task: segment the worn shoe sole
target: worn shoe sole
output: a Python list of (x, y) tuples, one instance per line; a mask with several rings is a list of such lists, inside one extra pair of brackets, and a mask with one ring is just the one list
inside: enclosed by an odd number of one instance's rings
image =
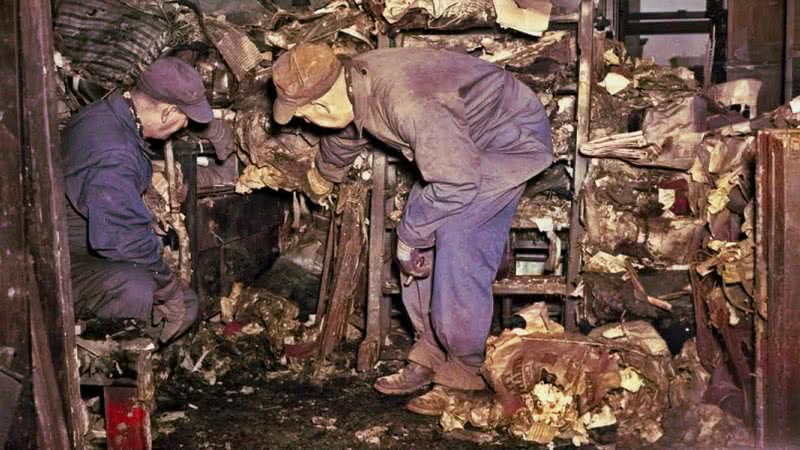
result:
[(385, 395), (405, 395), (413, 393), (427, 387), (431, 384), (431, 381), (427, 381), (410, 387), (400, 388), (399, 387), (395, 388), (387, 386), (382, 386), (377, 382), (373, 384), (373, 387), (379, 392)]

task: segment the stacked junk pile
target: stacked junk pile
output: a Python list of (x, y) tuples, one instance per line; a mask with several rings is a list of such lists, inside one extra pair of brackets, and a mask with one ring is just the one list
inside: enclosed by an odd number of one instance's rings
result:
[[(592, 161), (579, 200), (584, 228), (582, 283), (573, 295), (579, 298), (579, 322), (589, 334), (571, 333), (549, 319), (545, 305), (536, 304), (519, 312), (526, 325), (490, 338), (483, 373), (497, 396), (455, 396), (440, 422), (444, 430), (503, 429), (520, 438), (546, 444), (563, 438), (577, 445), (588, 443), (708, 445), (742, 444), (750, 439), (743, 425), (753, 418), (753, 335), (755, 315), (765, 316), (765, 306), (754, 302), (754, 133), (758, 128), (795, 126), (800, 120), (790, 105), (756, 117), (759, 82), (742, 81), (701, 89), (689, 69), (658, 67), (654, 61), (628, 57), (622, 45), (597, 34), (593, 85), (590, 142), (578, 150)], [(517, 215), (518, 223), (552, 219), (558, 229), (566, 227), (571, 202), (570, 169), (576, 133), (576, 27), (577, 1), (450, 0), (314, 1), (302, 8), (269, 1), (61, 0), (55, 18), (61, 120), (111, 90), (129, 88), (145, 66), (166, 53), (186, 58), (200, 69), (216, 116), (235, 130), (235, 150), (229, 157), (243, 162), (236, 188), (242, 195), (261, 188), (307, 192), (306, 172), (318, 151), (319, 131), (303, 124), (280, 127), (271, 122), (271, 65), (280, 53), (301, 42), (328, 42), (339, 55), (352, 56), (385, 45), (387, 35), (397, 47), (433, 47), (468, 53), (504, 67), (537, 92), (551, 118), (557, 163), (528, 188)], [(359, 337), (348, 320), (363, 298), (371, 156), (366, 152), (355, 164), (347, 181), (337, 188), (336, 199), (315, 199), (330, 211), (328, 220), (308, 220), (329, 215), (297, 193), (282, 250), (320, 281), (321, 303), (307, 321), (286, 291), (238, 285), (215, 306), (218, 312), (180, 351), (180, 367), (211, 384), (238, 365), (303, 370), (313, 354), (320, 363), (343, 339)], [(163, 228), (180, 227), (180, 214), (172, 214), (165, 176), (156, 176), (149, 203)], [(408, 170), (391, 189), (390, 219), (400, 219), (405, 197), (415, 175)], [(330, 267), (322, 267), (325, 254), (334, 257)]]

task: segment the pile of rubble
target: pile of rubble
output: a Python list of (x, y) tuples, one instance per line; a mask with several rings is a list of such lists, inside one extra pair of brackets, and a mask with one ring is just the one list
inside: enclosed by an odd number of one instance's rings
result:
[(578, 320), (591, 327), (626, 319), (666, 320), (690, 324), (696, 328), (699, 359), (711, 378), (704, 400), (748, 421), (753, 420), (753, 372), (754, 316), (766, 319), (766, 305), (757, 303), (754, 289), (756, 133), (759, 129), (797, 127), (800, 102), (793, 102), (774, 111), (758, 114), (757, 100), (761, 82), (756, 80), (738, 80), (702, 89), (687, 69), (658, 67), (653, 61), (629, 58), (617, 43), (604, 42), (604, 62), (594, 68), (601, 83), (593, 88), (591, 140), (579, 150), (591, 160), (581, 195), (582, 206), (584, 274), (577, 295), (582, 297)]
[[(684, 413), (696, 409), (711, 377), (700, 363), (693, 339), (685, 343), (682, 352), (673, 358), (664, 340), (649, 323), (641, 321), (609, 324), (595, 329), (587, 335), (565, 332), (562, 326), (549, 318), (545, 304), (538, 303), (518, 312), (525, 320), (525, 327), (505, 331), (498, 337), (489, 339), (486, 360), (481, 371), (496, 394), (492, 397), (481, 394), (452, 393), (447, 410), (439, 421), (445, 431), (462, 430), (468, 424), (481, 430), (504, 428), (515, 436), (541, 444), (552, 444), (556, 439), (570, 441), (573, 445), (614, 443), (618, 446), (636, 448), (656, 443), (665, 435), (664, 421), (687, 420)], [(720, 411), (715, 421), (709, 420), (702, 432), (704, 440), (713, 435), (716, 446), (744, 445), (749, 438), (741, 429), (730, 428), (714, 429), (716, 424), (722, 422), (742, 425), (741, 421)], [(699, 436), (688, 433), (683, 437), (670, 437), (691, 444)]]

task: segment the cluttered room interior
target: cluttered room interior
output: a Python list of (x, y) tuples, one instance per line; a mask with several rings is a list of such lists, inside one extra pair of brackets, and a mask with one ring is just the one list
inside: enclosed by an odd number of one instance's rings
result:
[(10, 0), (0, 3), (0, 147), (0, 267), (0, 446), (6, 450), (297, 449), (800, 449), (800, 283), (800, 249), (792, 244), (800, 228), (800, 155), (800, 56), (800, 0)]

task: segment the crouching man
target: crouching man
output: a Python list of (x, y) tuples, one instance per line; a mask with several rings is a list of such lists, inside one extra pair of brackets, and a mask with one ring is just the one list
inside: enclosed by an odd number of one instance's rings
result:
[(315, 168), (308, 173), (308, 184), (315, 195), (323, 196), (330, 192), (331, 182), (339, 182), (371, 136), (416, 162), (423, 179), (411, 191), (398, 231), (397, 258), (404, 280), (402, 299), (416, 331), (416, 341), (401, 372), (378, 379), (374, 387), (386, 395), (408, 394), (434, 383), (434, 389), (410, 401), (407, 408), (419, 414), (440, 415), (446, 406), (448, 389), (479, 390), (487, 388), (479, 372), (492, 319), (493, 304), (492, 285), (525, 182), (550, 165), (553, 159), (550, 127), (547, 116), (535, 93), (501, 68), (468, 55), (429, 49), (387, 49), (368, 52), (349, 60), (339, 60), (326, 45), (301, 44), (280, 56), (272, 70), (278, 96), (274, 105), (274, 119), (283, 125), (294, 116), (323, 127), (344, 129), (338, 134), (323, 137)]
[[(143, 73), (134, 89), (120, 94), (113, 94), (88, 106), (74, 116), (62, 134), (62, 143), (73, 295), (77, 318), (136, 319), (145, 323), (164, 343), (180, 335), (196, 321), (198, 314), (198, 298), (162, 261), (162, 241), (155, 231), (154, 217), (142, 201), (142, 194), (152, 182), (151, 151), (145, 139), (163, 140), (187, 126), (189, 120), (207, 124), (213, 117), (199, 73), (191, 66), (176, 58), (158, 59)], [(161, 331), (151, 326), (164, 322)]]

